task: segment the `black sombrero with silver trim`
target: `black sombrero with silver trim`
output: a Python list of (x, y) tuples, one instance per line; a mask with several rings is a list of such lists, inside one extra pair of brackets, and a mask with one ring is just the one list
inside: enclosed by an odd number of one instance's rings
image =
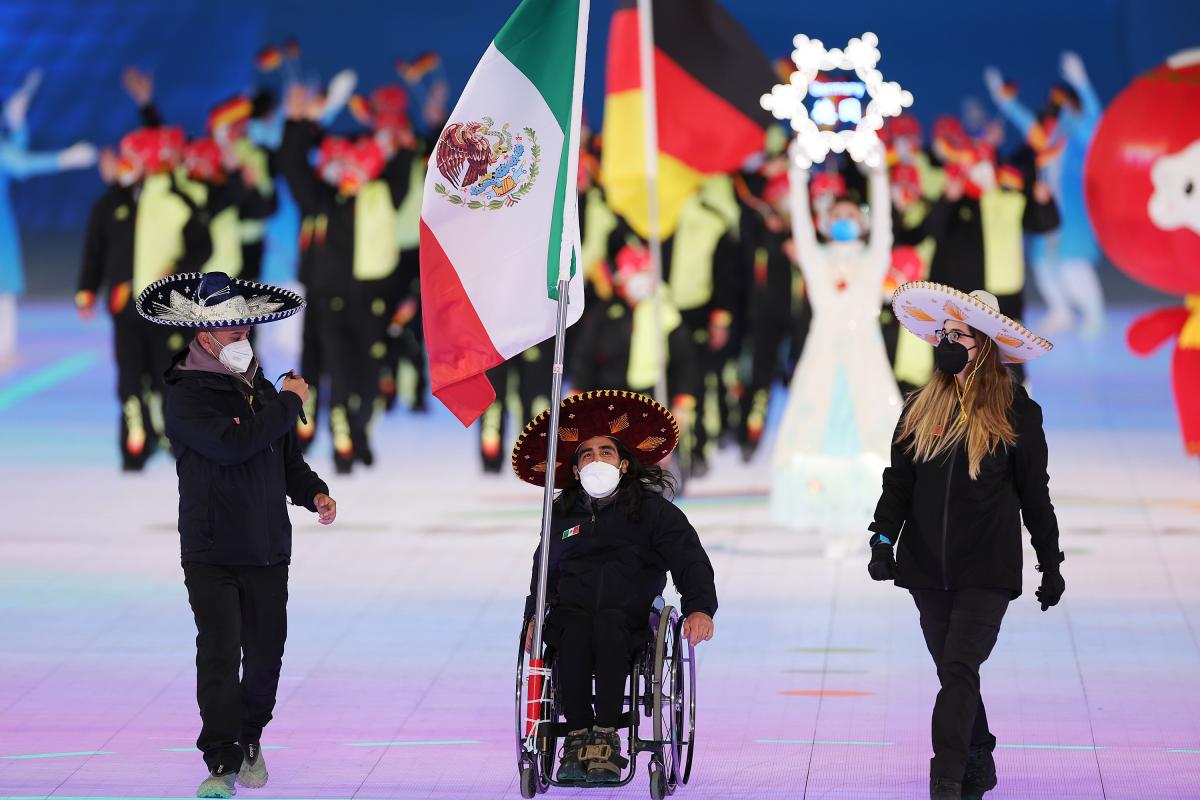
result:
[(137, 309), (142, 317), (156, 324), (196, 329), (253, 326), (284, 319), (300, 311), (305, 306), (305, 300), (295, 292), (275, 286), (232, 278), (222, 272), (176, 274), (158, 280), (146, 287), (138, 296)]

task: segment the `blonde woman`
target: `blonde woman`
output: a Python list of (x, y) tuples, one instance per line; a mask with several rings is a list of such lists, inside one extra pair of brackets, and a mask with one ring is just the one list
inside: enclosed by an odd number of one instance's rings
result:
[(1048, 489), (1047, 452), (1040, 408), (1010, 374), (1006, 365), (1028, 361), (1049, 351), (1052, 345), (998, 312), (997, 298), (980, 290), (969, 295), (938, 284), (924, 282), (905, 284), (894, 294), (893, 307), (899, 320), (914, 334), (935, 346), (935, 377), (908, 399), (895, 434), (889, 467), (883, 472), (883, 489), (872, 524), (870, 576), (910, 590), (919, 611), (921, 627), (941, 684), (932, 716), (931, 799), (946, 800), (977, 796), (997, 785), (993, 752), (997, 741), (990, 731), (980, 692), (979, 668), (995, 646), (1004, 612), (1022, 590), (1022, 520), (1030, 533), (1042, 578), (1037, 597), (1043, 611), (1059, 602), (1064, 590), (1058, 528)]

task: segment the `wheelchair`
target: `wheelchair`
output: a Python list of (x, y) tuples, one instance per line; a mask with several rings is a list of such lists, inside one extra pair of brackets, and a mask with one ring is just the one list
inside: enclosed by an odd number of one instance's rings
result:
[(577, 788), (613, 788), (629, 784), (636, 774), (638, 753), (650, 753), (649, 780), (651, 797), (656, 800), (669, 796), (689, 781), (694, 754), (696, 698), (696, 666), (693, 646), (681, 637), (682, 617), (660, 597), (655, 600), (649, 616), (649, 636), (632, 657), (620, 728), (628, 729), (625, 749), (628, 762), (619, 782), (589, 784), (583, 781), (559, 781), (554, 777), (558, 755), (558, 742), (569, 733), (557, 699), (557, 673), (553, 648), (547, 648), (541, 666), (532, 665), (524, 650), (525, 634), (529, 619), (523, 621), (519, 638), (516, 678), (516, 740), (521, 796), (530, 799), (554, 786)]

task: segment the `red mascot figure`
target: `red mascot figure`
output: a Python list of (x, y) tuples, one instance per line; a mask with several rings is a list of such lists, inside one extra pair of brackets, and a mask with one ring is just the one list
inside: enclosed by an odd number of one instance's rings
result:
[(1184, 295), (1184, 305), (1156, 310), (1137, 319), (1126, 333), (1130, 349), (1138, 355), (1147, 356), (1173, 337), (1177, 339), (1173, 361), (1173, 384), (1186, 452), (1200, 457), (1200, 49), (1182, 52), (1138, 78), (1115, 99), (1102, 118), (1087, 160), (1085, 181), (1089, 213), (1104, 250), (1120, 269), (1140, 282), (1167, 293)]

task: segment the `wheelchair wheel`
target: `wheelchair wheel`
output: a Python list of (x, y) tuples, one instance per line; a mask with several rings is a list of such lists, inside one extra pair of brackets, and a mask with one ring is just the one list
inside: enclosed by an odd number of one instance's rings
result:
[(677, 612), (672, 608), (667, 608), (660, 617), (655, 640), (653, 681), (654, 693), (653, 734), (661, 753), (660, 770), (651, 769), (651, 783), (652, 795), (655, 790), (656, 774), (661, 778), (661, 787), (665, 792), (664, 796), (673, 793), (678, 784), (680, 776), (680, 745), (683, 702), (683, 672), (680, 660), (679, 631), (681, 623)]
[(668, 796), (672, 791), (668, 789), (666, 774), (662, 768), (654, 769), (652, 765), (650, 776), (650, 792), (652, 800), (662, 800)]
[(515, 729), (521, 792), (523, 797), (530, 798), (548, 789), (555, 764), (558, 738), (553, 734), (551, 725), (557, 721), (558, 709), (555, 677), (551, 658), (546, 659), (545, 666), (551, 668), (551, 673), (543, 682), (541, 698), (551, 701), (540, 704), (542, 726), (538, 736), (531, 738), (526, 735), (526, 718), (528, 707), (526, 692), (528, 684), (529, 664), (524, 648), (524, 638), (525, 624), (519, 636), (515, 694)]
[(533, 798), (537, 795), (540, 781), (537, 769), (532, 762), (523, 762), (520, 767), (520, 792), (522, 797), (528, 799)]
[(681, 636), (683, 620), (678, 619), (675, 640), (679, 670), (680, 701), (677, 708), (677, 713), (682, 771), (680, 782), (687, 785), (691, 773), (694, 751), (696, 719), (696, 667), (694, 647)]

